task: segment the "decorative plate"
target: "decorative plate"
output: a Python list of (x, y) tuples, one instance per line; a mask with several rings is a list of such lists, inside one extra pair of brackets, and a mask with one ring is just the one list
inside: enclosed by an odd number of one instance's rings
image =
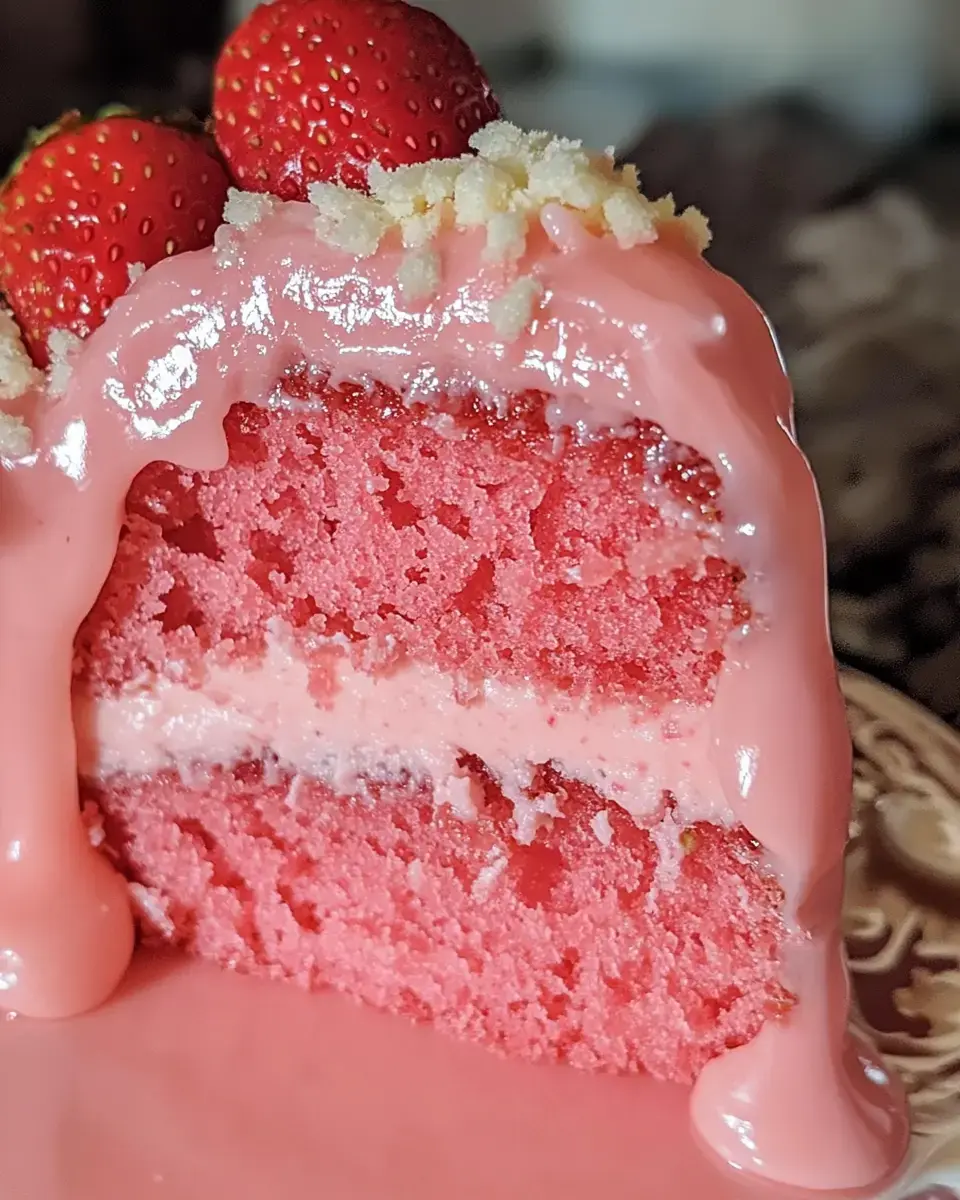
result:
[(896, 1192), (913, 1200), (957, 1200), (960, 1196), (960, 735), (920, 706), (866, 676), (844, 672), (843, 683), (855, 749), (854, 801), (847, 869), (846, 932), (854, 995), (854, 1021), (867, 1029), (907, 1084), (915, 1132), (912, 1192)]

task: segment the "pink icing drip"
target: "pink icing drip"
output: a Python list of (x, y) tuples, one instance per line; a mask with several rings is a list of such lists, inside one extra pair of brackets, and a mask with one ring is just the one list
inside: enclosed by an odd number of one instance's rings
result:
[(534, 238), (522, 267), (543, 284), (543, 310), (515, 344), (496, 343), (485, 305), (509, 283), (509, 270), (481, 264), (480, 234), (442, 234), (442, 291), (423, 306), (405, 306), (394, 285), (401, 251), (393, 245), (361, 263), (316, 241), (309, 207), (287, 204), (245, 235), (233, 231), (232, 266), (211, 250), (183, 256), (152, 269), (79, 353), (66, 395), (55, 404), (37, 396), (36, 455), (5, 478), (0, 523), (5, 551), (0, 566), (0, 701), (5, 739), (0, 765), (0, 935), (11, 1007), (36, 1015), (64, 1015), (94, 1005), (111, 992), (129, 957), (133, 935), (122, 884), (83, 842), (76, 805), (75, 752), (68, 687), (73, 634), (108, 572), (120, 529), (124, 496), (137, 471), (158, 457), (198, 470), (224, 463), (223, 417), (236, 398), (267, 400), (279, 373), (299, 359), (327, 362), (348, 377), (374, 376), (395, 387), (470, 378), (502, 395), (534, 387), (550, 392), (600, 428), (642, 415), (709, 456), (722, 476), (730, 555), (753, 570), (753, 599), (772, 620), (744, 641), (722, 677), (711, 714), (713, 757), (731, 808), (767, 850), (783, 878), (796, 927), (788, 968), (801, 1002), (788, 1018), (768, 1023), (756, 1040), (707, 1066), (694, 1092), (693, 1115), (701, 1134), (726, 1160), (795, 1186), (866, 1187), (888, 1174), (903, 1154), (906, 1132), (896, 1088), (845, 1043), (846, 994), (838, 932), (840, 866), (846, 830), (850, 754), (827, 632), (822, 530), (813, 480), (792, 436), (790, 391), (767, 326), (749, 298), (669, 234), (655, 244), (623, 252), (611, 240)]

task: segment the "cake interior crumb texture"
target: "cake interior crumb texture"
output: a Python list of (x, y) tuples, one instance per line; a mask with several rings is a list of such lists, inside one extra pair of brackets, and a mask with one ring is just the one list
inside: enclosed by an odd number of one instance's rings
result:
[[(91, 703), (163, 677), (198, 682), (212, 663), (257, 663), (279, 623), (309, 666), (313, 702), (336, 703), (329, 665), (332, 650), (359, 672), (388, 676), (414, 666), (454, 679), (464, 704), (480, 702), (484, 680), (585, 704), (627, 706), (646, 721), (669, 706), (708, 706), (728, 644), (751, 620), (742, 570), (716, 552), (722, 498), (712, 465), (649, 422), (585, 443), (547, 423), (553, 400), (537, 392), (516, 396), (498, 411), (472, 395), (435, 399), (429, 410), (377, 384), (335, 383), (300, 365), (278, 382), (273, 405), (236, 404), (225, 421), (231, 460), (224, 470), (196, 475), (160, 462), (140, 473), (131, 490), (115, 566), (76, 641), (75, 692)], [(93, 774), (83, 782), (86, 808), (134, 886), (144, 935), (243, 971), (330, 988), (525, 1057), (689, 1081), (710, 1057), (751, 1037), (766, 1017), (792, 1004), (780, 981), (781, 891), (763, 869), (761, 850), (742, 830), (684, 820), (682, 802), (666, 788), (639, 822), (609, 796), (545, 762), (527, 764), (521, 796), (481, 759), (463, 752), (456, 775), (471, 797), (469, 818), (438, 799), (432, 779), (400, 769), (345, 782), (314, 777), (268, 755), (229, 763), (182, 762), (154, 774)], [(521, 829), (520, 802), (537, 818)]]

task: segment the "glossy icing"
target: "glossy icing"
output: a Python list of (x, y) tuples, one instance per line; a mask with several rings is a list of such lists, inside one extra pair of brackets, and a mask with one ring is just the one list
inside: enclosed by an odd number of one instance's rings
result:
[(229, 974), (185, 958), (157, 959), (139, 952), (117, 998), (82, 1019), (64, 1023), (17, 1021), (0, 1024), (0, 1055), (5, 1081), (0, 1093), (0, 1158), (6, 1195), (33, 1200), (203, 1200), (213, 1196), (233, 1199), (334, 1200), (526, 1200), (548, 1194), (556, 1200), (578, 1200), (594, 1195), (610, 1200), (850, 1200), (850, 1193), (812, 1196), (730, 1171), (699, 1147), (689, 1128), (687, 1089), (641, 1077), (619, 1078), (501, 1059), (480, 1049), (383, 1016), (330, 995), (314, 995)]
[[(709, 1064), (694, 1090), (692, 1113), (701, 1136), (728, 1161), (792, 1186), (848, 1188), (873, 1185), (899, 1161), (907, 1136), (897, 1089), (879, 1069), (860, 1059), (844, 1036), (847, 995), (837, 926), (851, 756), (826, 625), (822, 527), (813, 479), (793, 439), (790, 390), (768, 326), (743, 291), (707, 266), (679, 232), (628, 249), (589, 235), (548, 205), (518, 264), (484, 262), (482, 233), (442, 230), (433, 246), (443, 267), (437, 292), (415, 303), (402, 298), (396, 282), (404, 251), (389, 235), (376, 255), (363, 261), (318, 241), (308, 205), (283, 204), (246, 230), (230, 229), (219, 249), (181, 256), (148, 271), (77, 354), (62, 398), (27, 396), (36, 451), (8, 470), (0, 499), (0, 713), (4, 728), (0, 772), (0, 932), (8, 1005), (26, 1014), (68, 1016), (108, 997), (129, 956), (133, 933), (123, 885), (84, 842), (77, 809), (76, 760), (69, 687), (72, 638), (111, 566), (128, 486), (141, 467), (160, 457), (193, 469), (212, 469), (225, 462), (223, 416), (236, 398), (269, 400), (277, 377), (293, 362), (325, 361), (350, 378), (373, 376), (422, 396), (453, 381), (471, 382), (495, 397), (532, 387), (558, 396), (556, 418), (576, 423), (586, 433), (642, 415), (711, 457), (723, 479), (727, 554), (746, 566), (756, 607), (770, 618), (734, 648), (710, 713), (707, 755), (733, 814), (764, 845), (785, 886), (793, 931), (787, 967), (801, 1002), (788, 1018), (769, 1023), (754, 1042)], [(521, 275), (539, 283), (530, 326), (513, 341), (497, 340), (488, 309)], [(784, 680), (790, 680), (789, 711), (782, 702)]]

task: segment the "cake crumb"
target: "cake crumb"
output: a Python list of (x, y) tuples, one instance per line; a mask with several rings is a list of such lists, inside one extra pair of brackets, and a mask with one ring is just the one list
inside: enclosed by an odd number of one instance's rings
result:
[(409, 249), (418, 249), (430, 243), (436, 235), (441, 225), (442, 209), (438, 207), (425, 212), (403, 217), (400, 222), (401, 235), (404, 246)]
[(489, 303), (489, 319), (498, 335), (506, 342), (513, 342), (529, 327), (533, 319), (536, 304), (543, 294), (543, 286), (533, 276), (523, 276), (515, 281), (504, 294)]
[(391, 223), (390, 214), (376, 198), (357, 193), (333, 184), (317, 182), (310, 185), (308, 192), (310, 201), (319, 214), (314, 225), (318, 236), (329, 245), (361, 258), (373, 255), (379, 247), (382, 238)]
[(0, 458), (9, 461), (20, 459), (29, 454), (32, 446), (32, 437), (30, 429), (21, 418), (4, 412), (0, 412)]
[(650, 205), (642, 202), (638, 193), (621, 190), (609, 196), (603, 203), (603, 212), (611, 232), (621, 247), (627, 249), (639, 244), (655, 241), (657, 237), (656, 219)]
[(511, 797), (514, 809), (514, 821), (516, 829), (516, 841), (522, 845), (532, 844), (540, 827), (554, 818), (558, 818), (562, 815), (557, 802), (557, 796), (552, 793), (543, 793), (532, 799), (526, 796), (517, 796)]
[(457, 224), (466, 228), (484, 226), (493, 215), (505, 211), (511, 203), (516, 187), (514, 179), (508, 171), (483, 158), (477, 158), (463, 166), (456, 181), (454, 191), (454, 211)]
[(253, 227), (275, 210), (277, 202), (273, 196), (267, 194), (248, 192), (233, 188), (229, 188), (223, 212), (224, 221), (228, 224), (245, 231)]
[(511, 262), (522, 258), (527, 246), (528, 221), (524, 214), (517, 212), (492, 214), (486, 224), (487, 237), (484, 256), (489, 262)]
[(482, 786), (469, 774), (452, 774), (435, 783), (434, 792), (435, 803), (439, 806), (445, 804), (462, 820), (473, 821), (478, 817), (483, 798)]
[(48, 349), (50, 357), (49, 377), (49, 391), (56, 396), (64, 395), (69, 385), (72, 371), (72, 358), (81, 346), (81, 339), (67, 329), (53, 329), (49, 335), (48, 342)]
[[(317, 233), (326, 243), (362, 258), (375, 253), (388, 229), (399, 230), (405, 248), (421, 249), (446, 225), (487, 230), (486, 258), (491, 261), (515, 261), (525, 253), (528, 219), (552, 206), (567, 209), (592, 233), (613, 237), (624, 250), (656, 239), (663, 224), (680, 222), (694, 245), (703, 250), (709, 242), (709, 229), (701, 213), (691, 208), (678, 217), (672, 199), (651, 200), (642, 193), (634, 166), (618, 167), (611, 152), (598, 153), (585, 148), (582, 143), (543, 132), (526, 132), (504, 121), (495, 121), (474, 134), (470, 141), (475, 154), (388, 169), (374, 162), (368, 170), (369, 196), (329, 182), (311, 184), (309, 198), (318, 212)], [(228, 221), (249, 222), (256, 216), (250, 205), (267, 199), (232, 191), (227, 205)]]
[(690, 206), (684, 210), (679, 219), (681, 224), (693, 244), (701, 253), (708, 248), (712, 240), (712, 234), (707, 217), (697, 208)]
[(608, 811), (605, 808), (597, 813), (591, 818), (590, 823), (592, 829), (599, 842), (604, 846), (610, 846), (613, 836), (613, 832)]
[(508, 864), (508, 858), (501, 846), (493, 846), (487, 856), (487, 865), (480, 869), (473, 883), (471, 890), (472, 897), (476, 900), (484, 901), (489, 897), (498, 878), (502, 875)]
[(225, 223), (217, 227), (214, 233), (214, 257), (217, 268), (222, 269), (228, 269), (236, 264), (238, 253), (238, 243), (239, 227)]
[(369, 167), (368, 178), (371, 194), (383, 207), (394, 222), (438, 206), (453, 198), (457, 179), (465, 162), (472, 161), (472, 155), (461, 158), (431, 160), (427, 163), (410, 165), (388, 170), (376, 162)]
[[(548, 147), (545, 153), (530, 163), (526, 190), (539, 206), (551, 202), (557, 202), (572, 208), (586, 211), (600, 207), (613, 190), (614, 181), (608, 169), (602, 169), (600, 165), (609, 163), (605, 156), (595, 157), (590, 155), (577, 143), (562, 143), (559, 139)], [(642, 198), (636, 193), (638, 201)]]
[(34, 365), (24, 345), (19, 327), (11, 312), (0, 308), (0, 401), (16, 399), (41, 381), (42, 374)]
[(400, 289), (407, 301), (416, 301), (430, 297), (437, 292), (440, 282), (440, 261), (438, 253), (429, 246), (406, 252), (397, 273), (397, 281)]
[(127, 273), (129, 284), (132, 285), (145, 273), (146, 268), (144, 262), (131, 262), (127, 264)]
[(174, 923), (170, 917), (165, 903), (155, 891), (137, 883), (130, 883), (128, 887), (134, 909), (139, 917), (153, 932), (158, 933), (165, 941), (171, 941), (175, 937), (176, 931)]

